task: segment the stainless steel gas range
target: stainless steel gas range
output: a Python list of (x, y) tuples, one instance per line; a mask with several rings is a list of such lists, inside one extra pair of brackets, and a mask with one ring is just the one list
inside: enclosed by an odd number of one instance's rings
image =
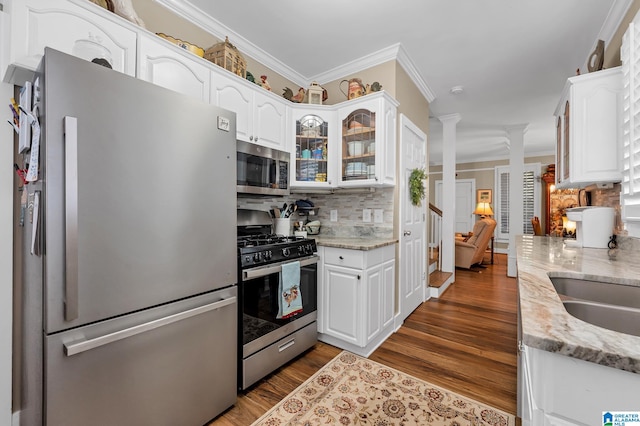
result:
[[(237, 244), (238, 248), (239, 350), (238, 386), (242, 391), (317, 343), (317, 268), (318, 258), (315, 240), (299, 237), (276, 235), (272, 233), (272, 220), (269, 213), (262, 211), (239, 209), (237, 218), (238, 230)], [(283, 299), (281, 283), (283, 267), (290, 269), (299, 265), (298, 297), (301, 297), (301, 309), (289, 317), (281, 317), (282, 304), (287, 302)]]

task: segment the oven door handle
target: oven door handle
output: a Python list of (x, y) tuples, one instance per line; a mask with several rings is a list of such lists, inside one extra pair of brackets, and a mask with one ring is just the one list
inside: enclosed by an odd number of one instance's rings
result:
[[(263, 267), (254, 268), (243, 271), (243, 281), (247, 281), (252, 279), (261, 277), (269, 275), (276, 273), (280, 273), (282, 270), (282, 263), (275, 265), (270, 265)], [(310, 265), (318, 263), (319, 259), (318, 255), (314, 255), (306, 258), (299, 259), (300, 265), (301, 267)]]

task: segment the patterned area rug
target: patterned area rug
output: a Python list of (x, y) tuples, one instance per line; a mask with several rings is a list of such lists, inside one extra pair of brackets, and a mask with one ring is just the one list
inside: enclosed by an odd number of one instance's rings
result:
[(330, 424), (335, 425), (371, 425), (375, 426), (408, 425), (484, 426), (488, 425), (515, 426), (514, 416), (464, 397), (375, 362), (348, 352), (343, 351), (315, 374), (254, 423), (253, 426), (299, 425), (305, 426)]

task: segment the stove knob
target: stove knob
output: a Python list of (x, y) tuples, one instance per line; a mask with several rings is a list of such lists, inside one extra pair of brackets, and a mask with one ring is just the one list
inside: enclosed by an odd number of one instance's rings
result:
[(255, 262), (259, 262), (261, 260), (262, 256), (263, 255), (259, 252), (256, 252), (253, 257), (253, 258)]
[(288, 257), (290, 254), (290, 249), (288, 248), (283, 248), (282, 251), (282, 253), (284, 257)]
[(270, 260), (272, 257), (272, 251), (268, 250), (270, 251), (265, 251), (264, 253), (264, 257), (266, 260)]

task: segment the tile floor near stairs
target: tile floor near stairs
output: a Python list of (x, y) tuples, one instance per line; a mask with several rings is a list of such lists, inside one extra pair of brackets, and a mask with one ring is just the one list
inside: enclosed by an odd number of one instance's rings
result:
[[(402, 327), (378, 348), (369, 358), (419, 378), (512, 414), (516, 414), (517, 310), (517, 297), (516, 280), (506, 276), (507, 264), (506, 255), (496, 254), (492, 265), (478, 271), (456, 270), (456, 282), (438, 299), (433, 299), (423, 303), (406, 319)], [(342, 350), (319, 342), (315, 347), (268, 376), (244, 393), (239, 394), (236, 405), (211, 422), (210, 426), (234, 426), (249, 425), (337, 355)]]

